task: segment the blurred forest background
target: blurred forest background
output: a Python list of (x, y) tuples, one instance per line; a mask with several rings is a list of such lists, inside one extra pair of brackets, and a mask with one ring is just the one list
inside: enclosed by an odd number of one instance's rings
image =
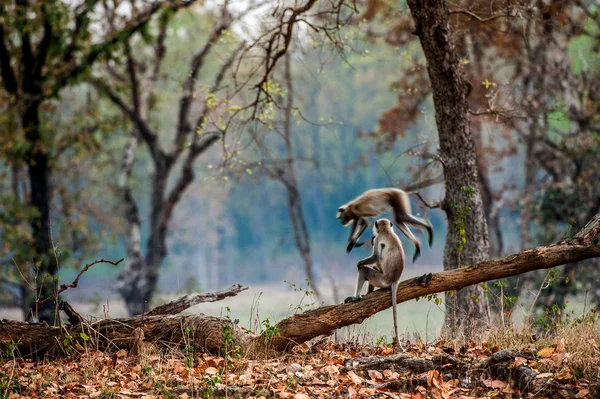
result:
[[(429, 203), (443, 199), (443, 166), (435, 155), (438, 148), (434, 111), (425, 60), (404, 0), (322, 1), (298, 22), (277, 60), (269, 39), (284, 26), (279, 18), (286, 6), (301, 7), (304, 1), (35, 1), (3, 1), (0, 6), (0, 243), (0, 317), (23, 318), (36, 292), (51, 293), (55, 274), (61, 283), (70, 283), (84, 265), (96, 259), (125, 260), (117, 266), (95, 265), (64, 296), (72, 302), (91, 304), (85, 313), (114, 316), (142, 312), (145, 300), (163, 301), (177, 293), (215, 290), (238, 282), (252, 289), (223, 304), (202, 307), (202, 312), (220, 314), (224, 305), (244, 321), (260, 291), (260, 314), (279, 318), (307, 304), (339, 302), (352, 293), (357, 261), (371, 252), (368, 246), (344, 253), (349, 231), (334, 217), (338, 207), (369, 188), (392, 186), (417, 190)], [(471, 87), (468, 99), (477, 158), (478, 175), (493, 258), (555, 241), (580, 229), (600, 208), (600, 10), (593, 0), (454, 2), (450, 14), (461, 68)], [(569, 297), (577, 304), (600, 305), (600, 263), (594, 259), (547, 272), (541, 271), (489, 285), (485, 293), (496, 313), (529, 308), (529, 300), (535, 295), (541, 312), (563, 308)], [(436, 233), (432, 249), (421, 233), (422, 255), (414, 265), (409, 259), (404, 278), (441, 270), (447, 222), (443, 211), (427, 208), (412, 195), (413, 213), (431, 219)], [(435, 332), (442, 324), (444, 306), (424, 300), (401, 305), (401, 325), (408, 331)], [(319, 297), (303, 298), (306, 276), (311, 276)], [(370, 323), (385, 320), (387, 334), (392, 320), (386, 312)], [(402, 237), (407, 254), (415, 248)], [(42, 235), (47, 220), (51, 236)]]

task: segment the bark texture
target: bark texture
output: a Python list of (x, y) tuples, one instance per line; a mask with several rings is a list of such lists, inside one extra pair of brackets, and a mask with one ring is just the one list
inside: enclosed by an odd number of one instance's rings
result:
[[(230, 320), (202, 315), (186, 316), (140, 316), (122, 319), (104, 320), (94, 323), (61, 328), (4, 320), (0, 321), (0, 350), (7, 350), (15, 341), (22, 356), (47, 353), (62, 353), (60, 334), (67, 332), (77, 340), (81, 331), (93, 338), (90, 342), (100, 348), (129, 348), (135, 343), (131, 332), (140, 327), (148, 341), (158, 345), (189, 345), (218, 353), (226, 342), (223, 335), (230, 332), (243, 353), (252, 356), (284, 352), (315, 337), (332, 334), (338, 328), (360, 323), (377, 312), (391, 307), (391, 299), (388, 290), (378, 290), (367, 295), (359, 302), (327, 306), (295, 315), (281, 321), (262, 335), (248, 333)], [(428, 285), (423, 286), (413, 279), (402, 282), (399, 287), (397, 298), (398, 303), (443, 291), (456, 290), (475, 284), (508, 277), (538, 269), (545, 269), (590, 258), (600, 257), (600, 244), (594, 243), (600, 230), (600, 214), (597, 214), (584, 229), (573, 238), (553, 245), (539, 247), (497, 260), (488, 260), (473, 266), (436, 273)]]
[[(440, 155), (444, 161), (445, 195), (442, 207), (448, 217), (448, 231), (444, 253), (444, 271), (467, 265), (474, 265), (487, 259), (489, 255), (489, 244), (488, 233), (479, 186), (475, 156), (474, 142), (470, 128), (467, 104), (465, 94), (466, 84), (462, 77), (449, 23), (449, 13), (445, 0), (409, 0), (408, 4), (415, 22), (416, 28), (415, 34), (419, 37), (427, 62), (427, 68), (431, 83), (440, 145)], [(452, 331), (459, 329), (466, 331), (479, 325), (485, 325), (489, 317), (489, 312), (483, 291), (478, 285), (464, 289), (453, 295), (446, 295), (446, 328)]]

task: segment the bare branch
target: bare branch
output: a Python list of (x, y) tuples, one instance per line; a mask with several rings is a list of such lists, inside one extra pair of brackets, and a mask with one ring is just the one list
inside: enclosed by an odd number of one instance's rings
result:
[(183, 85), (183, 94), (180, 99), (180, 103), (179, 112), (177, 132), (175, 139), (175, 151), (181, 150), (185, 137), (189, 133), (190, 129), (188, 119), (189, 113), (194, 95), (195, 84), (198, 73), (200, 69), (203, 65), (206, 57), (228, 25), (221, 24), (214, 30), (204, 47), (194, 56), (192, 60), (189, 74), (187, 79)]
[(134, 123), (140, 134), (151, 150), (152, 157), (156, 159), (162, 155), (158, 144), (157, 135), (133, 108), (129, 106), (120, 98), (118, 94), (111, 89), (106, 83), (97, 79), (91, 81), (94, 86), (107, 95), (109, 99), (123, 111), (132, 121)]
[(431, 204), (430, 204), (423, 198), (419, 192), (414, 192), (413, 194), (417, 196), (422, 202), (425, 206), (431, 209), (436, 208), (440, 208), (441, 204), (441, 201), (437, 201)]
[(495, 19), (502, 18), (508, 18), (513, 16), (509, 7), (506, 13), (502, 13), (496, 14), (486, 17), (481, 17), (471, 11), (464, 9), (450, 10), (449, 14), (461, 14), (466, 15), (482, 23), (490, 21)]
[(195, 305), (202, 303), (219, 301), (225, 298), (235, 296), (241, 292), (246, 290), (249, 288), (239, 284), (235, 284), (228, 288), (210, 293), (187, 295), (163, 305), (159, 306), (149, 312), (144, 316), (171, 315), (175, 315)]
[(402, 187), (403, 190), (408, 192), (412, 192), (426, 187), (444, 182), (444, 175), (445, 174), (441, 173), (437, 176), (432, 178), (426, 179), (422, 181), (413, 183)]

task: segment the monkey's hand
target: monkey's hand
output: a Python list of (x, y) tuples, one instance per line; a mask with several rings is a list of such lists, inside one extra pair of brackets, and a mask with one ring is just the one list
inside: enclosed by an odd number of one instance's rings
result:
[(344, 302), (345, 303), (357, 302), (361, 300), (361, 297), (359, 296), (352, 296), (345, 299)]

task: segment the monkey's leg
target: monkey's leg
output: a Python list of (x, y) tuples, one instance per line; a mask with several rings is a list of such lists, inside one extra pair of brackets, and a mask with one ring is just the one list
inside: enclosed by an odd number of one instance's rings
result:
[(415, 245), (415, 253), (413, 257), (413, 264), (420, 255), (420, 242), (417, 237), (416, 238), (412, 232), (411, 232), (409, 228), (405, 223), (400, 221), (396, 221), (398, 229)]
[(423, 228), (427, 230), (429, 238), (429, 246), (431, 247), (433, 240), (433, 227), (430, 221), (408, 214), (400, 216), (405, 222), (418, 227)]
[(355, 291), (355, 295), (347, 298), (344, 301), (344, 303), (355, 302), (360, 300), (361, 298), (360, 294), (362, 291), (363, 286), (366, 281), (365, 271), (363, 270), (366, 268), (360, 268), (358, 271), (357, 282)]
[[(356, 245), (358, 240), (366, 229), (369, 224), (363, 217), (354, 223), (352, 228), (348, 246), (346, 250), (348, 254)], [(365, 243), (363, 243), (357, 246), (361, 246)]]

